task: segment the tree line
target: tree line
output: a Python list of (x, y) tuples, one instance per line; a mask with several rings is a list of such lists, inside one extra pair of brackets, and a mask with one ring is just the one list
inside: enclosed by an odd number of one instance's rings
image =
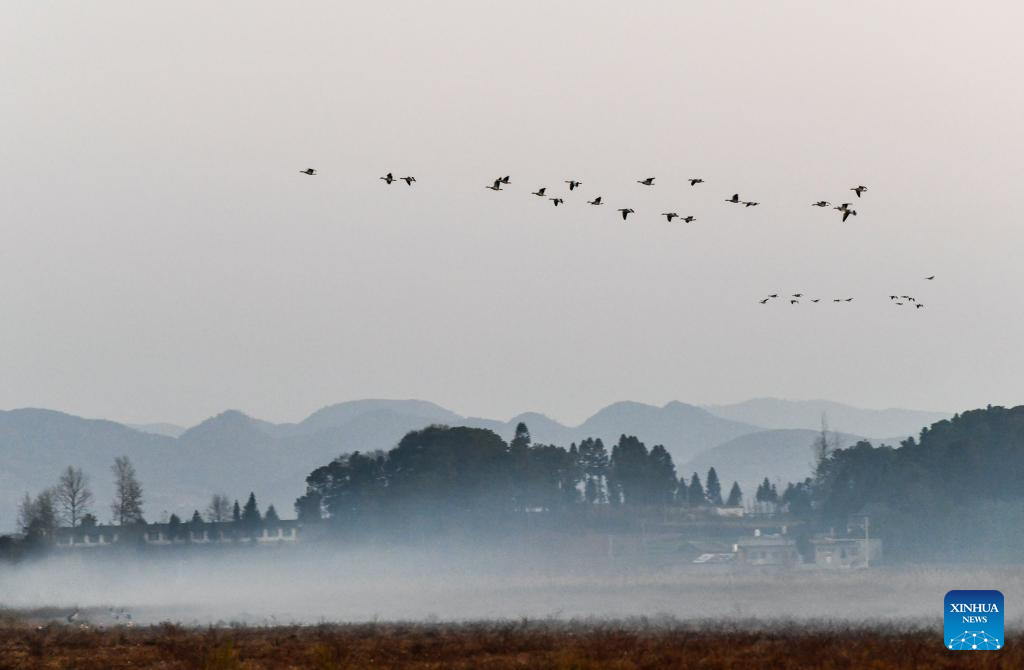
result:
[(712, 466), (703, 481), (697, 472), (689, 478), (678, 477), (672, 457), (662, 444), (649, 448), (635, 436), (622, 435), (609, 451), (600, 438), (588, 438), (567, 447), (533, 443), (527, 425), (519, 422), (512, 440), (507, 444), (491, 430), (465, 427), (431, 426), (408, 434), (390, 451), (352, 452), (314, 470), (307, 478), (307, 492), (295, 502), (300, 521), (327, 519), (340, 523), (431, 514), (483, 514), (551, 511), (579, 505), (720, 507), (743, 505), (743, 492), (735, 481), (724, 497), (718, 474)]

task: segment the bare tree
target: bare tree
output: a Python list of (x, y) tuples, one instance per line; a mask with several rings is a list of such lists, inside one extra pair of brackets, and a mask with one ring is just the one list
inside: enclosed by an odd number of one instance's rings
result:
[(94, 499), (93, 494), (88, 485), (88, 479), (80, 468), (69, 466), (62, 474), (54, 491), (56, 504), (60, 512), (61, 519), (72, 528), (78, 526), (82, 518), (88, 511)]
[(223, 522), (229, 520), (231, 512), (231, 505), (227, 496), (223, 494), (214, 494), (208, 507), (206, 512), (207, 516), (207, 521), (212, 522)]
[(136, 476), (134, 467), (127, 456), (116, 457), (112, 470), (115, 477), (115, 496), (111, 506), (114, 521), (120, 525), (125, 525), (144, 521), (142, 513), (142, 488)]

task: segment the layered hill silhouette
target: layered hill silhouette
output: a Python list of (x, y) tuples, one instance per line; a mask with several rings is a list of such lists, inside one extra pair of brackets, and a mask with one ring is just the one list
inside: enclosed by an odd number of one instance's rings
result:
[[(14, 529), (17, 503), (26, 492), (33, 494), (55, 482), (60, 470), (69, 465), (81, 466), (89, 476), (97, 501), (94, 510), (101, 519), (109, 518), (108, 503), (112, 496), (110, 466), (116, 456), (127, 455), (133, 460), (144, 487), (147, 519), (156, 520), (168, 514), (190, 515), (193, 509), (203, 509), (212, 493), (221, 492), (243, 500), (253, 490), (263, 506), (272, 503), (287, 516), (294, 501), (304, 490), (304, 480), (310, 471), (344, 452), (390, 450), (407, 433), (434, 424), (460, 425), (490, 429), (509, 441), (519, 421), (527, 423), (535, 442), (565, 445), (589, 437), (599, 437), (611, 446), (621, 434), (635, 435), (649, 445), (664, 444), (682, 471), (719, 458), (723, 478), (741, 479), (740, 468), (746, 458), (765, 466), (761, 477), (781, 478), (801, 470), (794, 463), (809, 461), (794, 444), (802, 443), (805, 436), (798, 431), (788, 441), (764, 431), (764, 426), (727, 417), (721, 409), (709, 410), (675, 401), (661, 407), (632, 402), (619, 402), (605, 407), (578, 426), (567, 426), (541, 414), (525, 413), (504, 421), (463, 416), (431, 402), (416, 400), (366, 400), (339, 403), (320, 409), (298, 423), (272, 424), (231, 409), (186, 430), (166, 423), (132, 427), (111, 421), (87, 419), (47, 409), (19, 409), (0, 412), (0, 532)], [(923, 424), (904, 433), (917, 433)], [(853, 430), (852, 421), (842, 426)]]

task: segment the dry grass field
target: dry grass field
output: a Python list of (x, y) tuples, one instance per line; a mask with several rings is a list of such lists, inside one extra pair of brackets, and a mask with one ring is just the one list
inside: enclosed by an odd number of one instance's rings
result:
[(1024, 650), (1012, 641), (1001, 652), (947, 652), (931, 630), (890, 631), (855, 628), (816, 631), (792, 629), (777, 624), (761, 632), (748, 626), (705, 624), (701, 626), (640, 621), (612, 623), (504, 622), (453, 624), (388, 624), (293, 626), (260, 628), (193, 629), (170, 625), (99, 630), (53, 625), (44, 628), (10, 620), (0, 627), (0, 670), (44, 669), (113, 670), (145, 668), (223, 670), (360, 668), (501, 670), (515, 668), (566, 670), (688, 668), (856, 669), (921, 668), (1024, 668)]

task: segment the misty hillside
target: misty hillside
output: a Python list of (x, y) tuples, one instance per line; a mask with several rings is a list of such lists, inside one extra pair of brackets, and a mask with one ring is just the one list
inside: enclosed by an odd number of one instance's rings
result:
[(878, 410), (860, 408), (824, 400), (795, 401), (773, 398), (758, 398), (735, 404), (705, 406), (706, 410), (719, 417), (760, 426), (770, 429), (803, 429), (820, 430), (822, 417), (826, 415), (830, 430), (891, 440), (894, 435), (902, 439), (912, 436), (917, 436), (922, 428), (951, 417), (951, 413), (922, 411), (895, 408)]
[[(748, 500), (755, 490), (758, 483), (766, 477), (773, 482), (784, 483), (801, 481), (812, 474), (813, 452), (812, 447), (820, 437), (820, 431), (805, 429), (782, 429), (756, 432), (744, 435), (702, 452), (677, 469), (680, 476), (689, 476), (696, 471), (703, 481), (709, 468), (714, 466), (722, 482), (731, 485), (731, 481), (738, 481)], [(829, 433), (829, 439), (838, 443), (839, 448), (845, 448), (864, 438), (844, 433)]]
[[(534, 442), (563, 445), (598, 436), (610, 446), (624, 433), (636, 436), (649, 445), (664, 444), (676, 462), (702, 464), (698, 457), (714, 447), (732, 445), (722, 452), (731, 460), (735, 450), (744, 451), (732, 441), (752, 433), (763, 434), (760, 426), (722, 418), (696, 406), (673, 401), (662, 407), (622, 401), (602, 409), (578, 426), (567, 426), (539, 413), (524, 413), (504, 422), (483, 418), (466, 418), (433, 403), (416, 400), (360, 400), (323, 407), (299, 423), (273, 424), (233, 410), (219, 414), (174, 436), (155, 434), (157, 429), (141, 430), (110, 421), (84, 419), (52, 410), (23, 409), (0, 413), (0, 530), (14, 528), (17, 502), (26, 491), (36, 492), (54, 483), (60, 470), (70, 464), (82, 467), (91, 478), (98, 503), (94, 509), (102, 520), (108, 517), (107, 506), (112, 494), (110, 466), (116, 455), (128, 455), (134, 462), (145, 489), (147, 519), (158, 520), (166, 511), (183, 515), (203, 506), (214, 491), (241, 499), (254, 490), (263, 506), (273, 502), (284, 515), (290, 515), (293, 501), (304, 492), (304, 478), (314, 469), (344, 452), (390, 450), (406, 433), (437, 423), (490, 429), (509, 441), (519, 420), (528, 423)], [(749, 446), (769, 462), (781, 464), (770, 476), (803, 475), (803, 470), (786, 464), (799, 460), (794, 455), (802, 446), (774, 438)], [(740, 478), (747, 475), (729, 473), (731, 461), (722, 460), (723, 477)], [(766, 415), (774, 424), (783, 420)]]

